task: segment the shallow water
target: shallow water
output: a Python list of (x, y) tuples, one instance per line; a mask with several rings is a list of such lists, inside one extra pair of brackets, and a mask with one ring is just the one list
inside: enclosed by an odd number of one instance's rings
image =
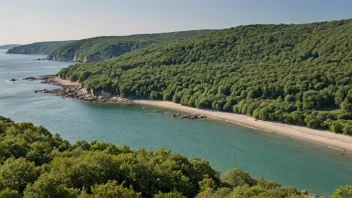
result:
[[(34, 93), (34, 90), (54, 87), (54, 86), (42, 84), (37, 81), (23, 81), (22, 78), (32, 76), (39, 76), (45, 74), (54, 74), (71, 63), (65, 62), (41, 61), (33, 60), (45, 57), (40, 55), (9, 55), (0, 50), (0, 115), (12, 118), (15, 121), (26, 121), (47, 127), (50, 131), (59, 133), (63, 138), (73, 142), (84, 139), (90, 141), (95, 140), (106, 141), (121, 145), (127, 145), (135, 149), (141, 148), (156, 149), (163, 147), (190, 157), (199, 157), (209, 160), (213, 167), (223, 172), (233, 167), (238, 167), (250, 172), (254, 177), (264, 177), (271, 180), (275, 180), (286, 186), (293, 186), (326, 196), (330, 194), (336, 188), (342, 185), (352, 184), (352, 155), (346, 154), (341, 156), (342, 152), (306, 142), (278, 135), (260, 131), (229, 123), (207, 119), (197, 120), (175, 119), (167, 117), (167, 110), (153, 107), (143, 110), (141, 105), (96, 104), (81, 102), (41, 93)], [(166, 112), (161, 114), (151, 113), (156, 109)], [(10, 81), (12, 77), (19, 80), (14, 82)]]

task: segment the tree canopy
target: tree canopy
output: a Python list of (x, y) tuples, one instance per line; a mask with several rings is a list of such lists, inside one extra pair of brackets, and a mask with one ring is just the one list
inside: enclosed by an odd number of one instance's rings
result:
[(73, 41), (50, 41), (48, 42), (38, 42), (30, 44), (24, 45), (14, 46), (10, 48), (8, 48), (9, 50), (5, 53), (16, 54), (38, 54), (47, 55), (51, 53), (52, 51), (61, 46), (69, 43)]
[(174, 41), (197, 37), (203, 35), (212, 31), (213, 30), (194, 30), (192, 31), (185, 31), (165, 33), (145, 34), (141, 34), (125, 36), (107, 36), (91, 38), (76, 41), (60, 47), (55, 50), (49, 54), (48, 59), (51, 60), (64, 60), (84, 62), (92, 62), (119, 56), (125, 53), (142, 49), (153, 44), (166, 43)]
[[(42, 126), (35, 126), (31, 123), (15, 123), (11, 120), (0, 116), (0, 197), (8, 198), (13, 197), (49, 197), (53, 198), (60, 197), (84, 198), (88, 197), (117, 197), (128, 198), (143, 197), (172, 198), (195, 197), (199, 198), (214, 197), (242, 197), (246, 198), (259, 197), (295, 198), (304, 197), (294, 187), (281, 187), (280, 183), (268, 181), (262, 178), (258, 179), (253, 178), (246, 172), (236, 168), (230, 170), (223, 175), (211, 167), (208, 161), (198, 158), (188, 158), (164, 149), (154, 151), (142, 149), (133, 150), (126, 146), (119, 146), (109, 143), (94, 141), (90, 143), (83, 140), (72, 144), (62, 138), (57, 134), (52, 134)], [(338, 198), (346, 194), (351, 195), (351, 186), (345, 186), (336, 190), (333, 195)], [(40, 144), (42, 149), (37, 149)]]
[(337, 133), (352, 134), (352, 69), (351, 65), (352, 57), (352, 20), (335, 21), (293, 25), (250, 25), (214, 31), (199, 37), (148, 47), (110, 59), (93, 63), (81, 64), (70, 66), (61, 70), (58, 75), (62, 78), (80, 82), (86, 88), (98, 94), (102, 91), (123, 97), (139, 98), (170, 101), (191, 107), (212, 109), (249, 115), (262, 120), (280, 121), (286, 123), (330, 130)]

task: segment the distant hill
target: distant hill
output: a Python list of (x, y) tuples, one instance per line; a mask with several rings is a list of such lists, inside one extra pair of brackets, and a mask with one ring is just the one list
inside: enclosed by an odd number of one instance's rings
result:
[(118, 57), (94, 63), (88, 63), (75, 65), (62, 69), (59, 74), (62, 78), (81, 82), (83, 86), (97, 94), (106, 92), (123, 97), (159, 99), (180, 103), (187, 106), (239, 113), (255, 117), (256, 119), (277, 121), (316, 128), (327, 129), (339, 133), (352, 134), (352, 20), (344, 20), (294, 25), (250, 25), (214, 31), (201, 37), (182, 40), (156, 46), (152, 45), (141, 50), (130, 52)]
[(90, 38), (76, 41), (60, 47), (53, 51), (48, 57), (48, 59), (53, 60), (79, 61), (80, 62), (92, 62), (119, 56), (127, 52), (138, 50), (146, 47), (152, 44), (159, 43), (166, 43), (174, 41), (197, 37), (204, 34), (209, 33), (214, 30), (195, 30), (193, 31), (187, 31), (164, 33), (148, 34), (144, 34), (124, 36), (109, 36)]
[(20, 46), (19, 44), (6, 44), (8, 45), (4, 45), (0, 46), (0, 49), (11, 49), (15, 47)]
[(38, 54), (47, 55), (51, 53), (52, 51), (61, 46), (69, 43), (73, 41), (50, 41), (48, 42), (38, 42), (30, 44), (18, 46), (8, 50), (6, 53), (17, 54)]

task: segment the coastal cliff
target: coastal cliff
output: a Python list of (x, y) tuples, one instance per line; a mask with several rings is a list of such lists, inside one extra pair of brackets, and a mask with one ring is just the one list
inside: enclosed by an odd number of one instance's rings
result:
[(76, 54), (73, 57), (73, 58), (69, 56), (70, 57), (62, 56), (58, 56), (60, 55), (55, 56), (49, 55), (47, 58), (48, 60), (63, 61), (83, 62), (86, 63), (90, 62), (94, 62), (111, 58), (113, 57), (108, 56), (104, 56), (96, 54), (96, 55), (83, 56)]

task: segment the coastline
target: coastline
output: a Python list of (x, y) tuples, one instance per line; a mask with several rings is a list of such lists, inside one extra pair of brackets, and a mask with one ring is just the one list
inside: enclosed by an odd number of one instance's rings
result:
[(223, 112), (212, 110), (199, 109), (180, 105), (172, 102), (164, 101), (142, 100), (133, 100), (134, 104), (154, 106), (195, 114), (201, 114), (206, 116), (209, 118), (228, 122), (264, 131), (278, 134), (288, 136), (292, 138), (298, 139), (328, 147), (334, 149), (341, 150), (352, 154), (352, 137), (340, 134), (332, 133), (332, 132), (313, 129), (301, 126), (298, 126), (268, 121), (256, 120), (252, 117), (246, 116), (246, 115)]
[(192, 114), (203, 115), (209, 118), (224, 121), (267, 132), (274, 133), (305, 141), (350, 153), (352, 153), (352, 137), (327, 131), (308, 128), (309, 127), (291, 125), (283, 123), (274, 122), (268, 121), (256, 120), (252, 117), (240, 114), (226, 112), (222, 112), (208, 109), (199, 109), (191, 107), (183, 106), (182, 105), (167, 101), (143, 100), (132, 100), (124, 98), (116, 97), (102, 96), (105, 94), (99, 95), (94, 95), (82, 87), (80, 83), (67, 80), (64, 80), (57, 76), (49, 76), (41, 79), (43, 83), (47, 83), (57, 85), (63, 87), (60, 89), (38, 91), (41, 92), (48, 93), (56, 95), (89, 102), (112, 103), (133, 104), (153, 106), (180, 111)]

